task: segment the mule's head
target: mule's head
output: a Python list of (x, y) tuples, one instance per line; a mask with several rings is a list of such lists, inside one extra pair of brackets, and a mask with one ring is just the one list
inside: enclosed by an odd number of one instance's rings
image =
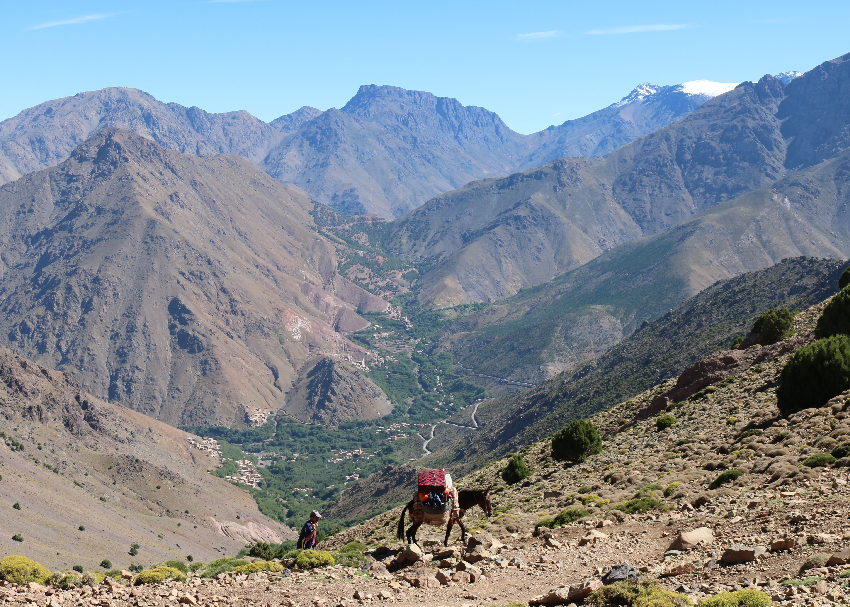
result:
[(491, 516), (493, 511), (491, 497), (491, 491), (492, 485), (487, 487), (487, 488), (483, 493), (479, 504), (484, 511), (487, 516)]

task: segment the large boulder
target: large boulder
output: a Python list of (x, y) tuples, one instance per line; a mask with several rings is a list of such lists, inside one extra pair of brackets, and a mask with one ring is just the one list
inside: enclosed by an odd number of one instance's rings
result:
[(482, 533), (471, 534), (467, 540), (467, 549), (471, 550), (479, 546), (485, 550), (492, 551), (496, 551), (504, 545), (500, 541), (492, 537), (489, 533), (481, 532)]
[(762, 546), (748, 547), (741, 544), (735, 544), (725, 551), (721, 558), (721, 562), (732, 564), (751, 562), (766, 554), (767, 548)]
[(692, 549), (701, 544), (711, 544), (714, 540), (714, 535), (712, 530), (707, 527), (701, 527), (690, 531), (682, 531), (679, 535), (670, 545), (669, 549), (683, 551)]
[(617, 582), (630, 580), (633, 581), (638, 581), (640, 578), (640, 572), (634, 567), (627, 564), (621, 564), (615, 566), (601, 578), (604, 585), (612, 584)]
[(405, 560), (411, 562), (416, 562), (422, 560), (423, 553), (422, 552), (418, 545), (412, 543), (408, 544), (401, 556)]
[(584, 600), (593, 592), (603, 586), (602, 580), (597, 579), (586, 579), (580, 583), (556, 588), (551, 590), (545, 595), (543, 595), (529, 601), (529, 605), (545, 605), (566, 604)]

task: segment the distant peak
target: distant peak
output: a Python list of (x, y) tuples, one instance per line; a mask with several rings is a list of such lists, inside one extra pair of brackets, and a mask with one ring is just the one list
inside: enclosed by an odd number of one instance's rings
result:
[(394, 86), (369, 84), (360, 86), (356, 95), (348, 101), (341, 111), (348, 113), (370, 112), (372, 108), (387, 103), (404, 103), (416, 106), (434, 106), (437, 102), (437, 97), (431, 93), (423, 91), (410, 90)]
[(615, 105), (621, 106), (638, 101), (656, 94), (662, 90), (662, 87), (651, 83), (642, 83), (632, 90), (630, 94), (625, 97)]
[(793, 80), (802, 76), (803, 76), (803, 72), (797, 71), (787, 71), (774, 75), (774, 77), (782, 82), (786, 85)]
[(730, 91), (736, 87), (739, 83), (722, 83), (706, 80), (696, 80), (683, 83), (679, 85), (681, 92), (690, 95), (697, 95), (711, 97), (715, 97)]

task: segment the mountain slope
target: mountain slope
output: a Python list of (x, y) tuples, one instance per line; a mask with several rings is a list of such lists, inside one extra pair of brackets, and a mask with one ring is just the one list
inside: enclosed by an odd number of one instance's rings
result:
[(844, 152), (834, 159), (792, 174), (773, 185), (714, 207), (672, 229), (652, 237), (630, 241), (603, 254), (579, 268), (487, 308), (456, 323), (445, 342), (463, 364), (479, 372), (522, 381), (539, 381), (596, 357), (638, 328), (642, 322), (654, 319), (718, 280), (771, 266), (788, 257), (804, 255), (842, 259), (850, 255), (850, 225), (847, 218), (850, 183), (850, 152)]
[(386, 217), (399, 216), (439, 193), (460, 187), (471, 180), (510, 172), (525, 149), (524, 137), (510, 130), (497, 115), (482, 108), (462, 105), (454, 99), (438, 97), (426, 92), (404, 90), (396, 87), (370, 85), (361, 87), (357, 94), (340, 110), (331, 109), (309, 122), (298, 132), (288, 136), (269, 153), (261, 165), (274, 178), (301, 186), (318, 200), (348, 214), (374, 213)]
[(735, 337), (746, 334), (759, 314), (769, 309), (779, 307), (800, 310), (819, 302), (833, 293), (846, 262), (802, 257), (789, 259), (763, 270), (744, 274), (718, 282), (639, 329), (600, 357), (571, 372), (562, 373), (532, 389), (482, 402), (476, 415), (481, 431), (441, 435), (437, 433), (429, 445), (435, 461), (463, 466), (466, 470), (546, 436), (572, 419), (584, 417), (630, 398), (655, 384), (663, 382), (716, 350), (728, 347)]
[(73, 371), (88, 392), (176, 425), (243, 425), (246, 407), (277, 410), (301, 366), (314, 351), (335, 354), (345, 348), (357, 352), (336, 330), (349, 331), (369, 325), (354, 310), (385, 310), (387, 304), (337, 275), (334, 248), (315, 233), (309, 212), (314, 206), (306, 197), (278, 183), (246, 161), (234, 156), (199, 158), (170, 151), (126, 130), (104, 129), (76, 149), (69, 160), (56, 167), (29, 175), (0, 189), (0, 310), (0, 337), (7, 345), (47, 366)]
[[(192, 436), (126, 408), (105, 403), (87, 394), (72, 377), (40, 366), (0, 347), (0, 418), (4, 432), (0, 445), (0, 497), (8, 510), (4, 515), (0, 551), (5, 555), (22, 553), (52, 568), (68, 568), (77, 564), (94, 571), (104, 557), (116, 567), (126, 569), (133, 562), (149, 563), (169, 559), (185, 559), (187, 554), (204, 561), (235, 553), (247, 542), (292, 539), (295, 532), (262, 516), (250, 494), (206, 472), (219, 466), (219, 459), (191, 446)], [(138, 558), (127, 554), (132, 543), (140, 544)], [(13, 533), (23, 536), (23, 544), (11, 540)], [(20, 510), (9, 507), (18, 502)]]
[(711, 100), (684, 119), (625, 146), (601, 160), (565, 159), (502, 179), (479, 182), (434, 199), (396, 223), (389, 246), (400, 255), (433, 259), (438, 265), (422, 279), (419, 302), (439, 307), (504, 298), (527, 286), (539, 284), (633, 238), (657, 233), (676, 225), (696, 213), (751, 190), (766, 186), (783, 175), (785, 142), (780, 133), (776, 110), (783, 96), (783, 83), (767, 75), (758, 84), (744, 83), (731, 92)]

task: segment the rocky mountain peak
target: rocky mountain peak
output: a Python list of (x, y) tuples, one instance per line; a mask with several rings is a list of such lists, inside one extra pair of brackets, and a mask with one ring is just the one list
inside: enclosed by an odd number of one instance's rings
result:
[(309, 106), (303, 106), (294, 112), (281, 116), (270, 123), (271, 126), (280, 131), (286, 133), (294, 132), (306, 123), (324, 113), (322, 110)]

